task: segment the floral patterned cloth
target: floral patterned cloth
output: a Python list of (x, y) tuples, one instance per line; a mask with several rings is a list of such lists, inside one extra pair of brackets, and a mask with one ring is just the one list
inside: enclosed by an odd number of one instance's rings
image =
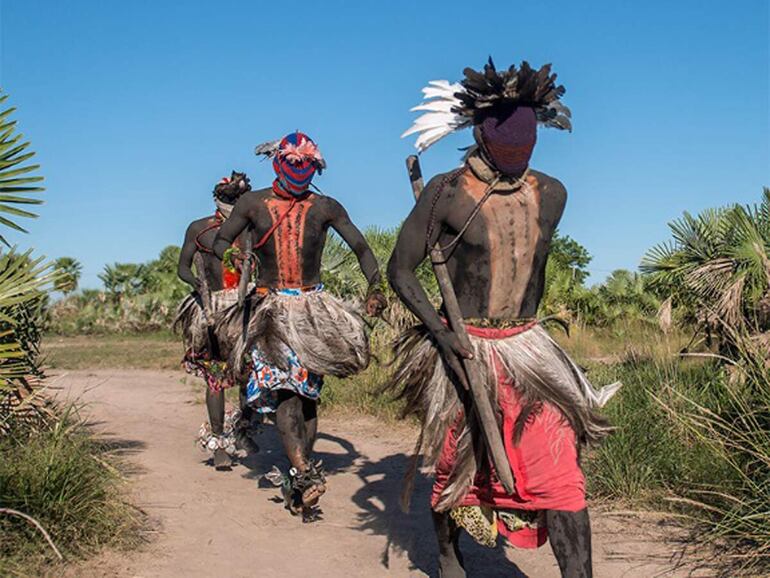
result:
[(234, 384), (226, 362), (222, 361), (209, 359), (207, 354), (197, 354), (190, 348), (184, 356), (182, 364), (187, 373), (203, 378), (212, 392), (217, 392), (233, 386)]
[(289, 390), (309, 399), (316, 400), (320, 397), (324, 377), (310, 372), (304, 367), (300, 363), (296, 353), (287, 347), (286, 352), (286, 364), (289, 369), (283, 369), (271, 364), (263, 352), (258, 348), (253, 348), (251, 356), (252, 365), (249, 381), (247, 385), (247, 401), (258, 413), (267, 413), (274, 412), (277, 407), (279, 390)]

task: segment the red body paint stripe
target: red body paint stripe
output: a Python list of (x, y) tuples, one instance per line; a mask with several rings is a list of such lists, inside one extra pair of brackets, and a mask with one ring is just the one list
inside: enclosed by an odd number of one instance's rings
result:
[[(289, 213), (277, 226), (273, 235), (277, 261), (279, 281), (283, 287), (301, 287), (303, 282), (302, 252), (305, 222), (312, 201), (306, 199), (295, 203)], [(287, 201), (280, 199), (268, 199), (267, 206), (274, 224), (279, 220), (282, 214), (286, 211)]]

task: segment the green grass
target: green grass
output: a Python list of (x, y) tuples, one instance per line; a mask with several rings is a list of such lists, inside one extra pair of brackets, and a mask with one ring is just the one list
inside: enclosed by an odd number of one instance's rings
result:
[(617, 363), (630, 354), (636, 355), (641, 354), (658, 359), (669, 358), (678, 354), (688, 343), (691, 335), (678, 331), (673, 331), (669, 334), (664, 334), (654, 325), (633, 322), (629, 323), (618, 323), (611, 327), (595, 328), (579, 324), (570, 325), (570, 333), (568, 337), (555, 322), (548, 325), (549, 332), (574, 358), (585, 362), (600, 361), (607, 363)]
[(770, 380), (764, 352), (757, 355), (740, 351), (734, 369), (710, 360), (687, 361), (632, 357), (619, 364), (595, 367), (590, 376), (595, 382), (603, 383), (620, 379), (625, 385), (604, 412), (618, 429), (600, 447), (590, 452), (586, 464), (590, 496), (630, 505), (668, 511), (689, 518), (699, 542), (712, 542), (720, 546), (723, 576), (770, 576)]
[(722, 379), (721, 370), (712, 363), (632, 358), (613, 365), (597, 365), (588, 373), (595, 384), (609, 383), (619, 380), (625, 384), (603, 412), (617, 429), (601, 446), (590, 451), (585, 464), (591, 497), (618, 500), (636, 506), (667, 507), (665, 498), (682, 492), (683, 488), (731, 477), (731, 472), (722, 463), (713, 463), (712, 455), (708, 448), (673, 420), (659, 400), (665, 400), (677, 407), (681, 406), (681, 400), (672, 398), (673, 391), (692, 397), (712, 407), (719, 406), (714, 393), (719, 391), (718, 382)]
[(389, 373), (387, 367), (373, 363), (367, 370), (355, 376), (345, 379), (330, 377), (325, 378), (325, 382), (321, 397), (320, 410), (327, 413), (351, 413), (372, 415), (386, 421), (393, 421), (398, 419), (402, 407), (401, 403), (395, 402), (390, 395), (377, 392), (387, 378)]
[(179, 369), (183, 353), (183, 349), (179, 338), (168, 332), (151, 332), (136, 334), (113, 334), (97, 336), (66, 336), (48, 335), (43, 339), (42, 350), (46, 365), (55, 369), (97, 369), (112, 368), (135, 369)]
[[(17, 510), (33, 517), (46, 529), (67, 562), (87, 556), (106, 546), (124, 546), (138, 543), (139, 515), (124, 499), (119, 464), (110, 447), (96, 440), (77, 416), (74, 408), (70, 407), (60, 413), (61, 418), (36, 424), (11, 424), (10, 433), (0, 440), (0, 503), (3, 507)], [(0, 516), (0, 576), (38, 576), (59, 564), (52, 551), (43, 538), (29, 523), (16, 517)]]

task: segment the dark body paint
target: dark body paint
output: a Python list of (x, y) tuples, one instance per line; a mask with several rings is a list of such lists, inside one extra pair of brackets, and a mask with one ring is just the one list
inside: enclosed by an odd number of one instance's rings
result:
[[(192, 266), (195, 253), (199, 251), (199, 244), (207, 250), (200, 251), (203, 260), (205, 277), (210, 291), (217, 291), (223, 289), (222, 261), (214, 254), (213, 249), (214, 240), (222, 222), (213, 215), (192, 222), (187, 228), (178, 266), (178, 276), (195, 290), (199, 289), (199, 281), (192, 270)], [(238, 240), (237, 246), (245, 246), (245, 239), (242, 238)]]
[[(460, 240), (445, 256), (461, 309), (465, 317), (514, 318), (535, 316), (543, 292), (545, 269), (551, 239), (563, 212), (566, 201), (566, 190), (558, 180), (536, 171), (530, 171), (526, 184), (516, 191), (494, 192), (485, 203)], [(443, 246), (449, 245), (463, 226), (486, 189), (486, 184), (468, 169), (450, 179), (451, 174), (439, 175), (431, 179), (416, 205), (404, 223), (388, 267), (388, 275), (394, 289), (410, 309), (431, 329), (443, 328), (440, 319), (417, 281), (414, 270), (427, 255), (427, 247), (438, 241)], [(440, 193), (436, 198), (437, 189), (443, 184)]]
[[(329, 229), (336, 231), (354, 252), (371, 287), (380, 284), (380, 274), (377, 262), (364, 237), (351, 221), (342, 205), (330, 197), (310, 193), (296, 202), (290, 211), (267, 241), (255, 250), (258, 263), (256, 285), (262, 287), (274, 288), (311, 286), (320, 283), (322, 255)], [(220, 258), (234, 239), (250, 228), (254, 240), (257, 244), (291, 206), (291, 200), (278, 197), (270, 188), (245, 193), (239, 198), (231, 215), (221, 228), (214, 243), (215, 254)], [(286, 453), (293, 467), (302, 473), (308, 469), (317, 430), (316, 402), (289, 392), (281, 392), (276, 413), (276, 421)]]
[[(557, 179), (531, 169), (518, 190), (496, 190), (488, 199), (456, 245), (444, 254), (464, 318), (512, 318), (535, 317), (544, 291), (545, 272), (551, 240), (563, 213), (567, 196), (565, 187)], [(410, 310), (427, 326), (449, 366), (456, 371), (460, 369), (459, 357), (467, 355), (454, 334), (445, 326), (420, 285), (414, 271), (427, 255), (427, 249), (437, 241), (444, 247), (454, 240), (487, 189), (487, 184), (466, 165), (464, 169), (435, 176), (428, 184), (403, 225), (388, 267), (388, 278), (395, 291)], [(546, 516), (551, 544), (563, 576), (582, 578), (591, 576), (591, 535), (588, 513), (585, 509), (579, 512), (547, 511)], [(447, 513), (432, 512), (439, 546), (439, 560), (442, 576), (465, 576), (458, 541), (460, 532)]]
[[(311, 193), (296, 204), (279, 228), (263, 246), (256, 250), (258, 260), (257, 285), (264, 287), (308, 286), (320, 283), (321, 260), (329, 228), (335, 230), (355, 253), (362, 270), (370, 285), (376, 285), (381, 280), (376, 260), (361, 232), (353, 224), (342, 205), (330, 197)], [(253, 228), (253, 238), (258, 241), (272, 226), (277, 215), (288, 209), (291, 201), (276, 196), (270, 188), (244, 193), (239, 199), (230, 217), (221, 228), (214, 244), (214, 251), (219, 258), (238, 235), (248, 228)], [(291, 285), (284, 285), (289, 270), (297, 272), (289, 276)], [(299, 235), (296, 242), (291, 238)]]

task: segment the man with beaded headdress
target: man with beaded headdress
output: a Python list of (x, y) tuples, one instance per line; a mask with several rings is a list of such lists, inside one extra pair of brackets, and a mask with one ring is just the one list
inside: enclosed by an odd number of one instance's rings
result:
[[(433, 81), (423, 90), (426, 101), (413, 109), (425, 112), (403, 136), (418, 133), (417, 148), (421, 152), (454, 130), (472, 128), (475, 141), (459, 169), (431, 178), (403, 225), (387, 271), (393, 289), (422, 323), (403, 334), (396, 343), (396, 369), (390, 384), (406, 402), (406, 413), (415, 414), (423, 424), (416, 451), (436, 473), (431, 502), (443, 576), (465, 576), (458, 541), (461, 528), (482, 544), (494, 546), (500, 533), (516, 546), (535, 548), (549, 539), (563, 575), (577, 578), (591, 575), (591, 533), (585, 501), (584, 478), (578, 462), (579, 444), (601, 440), (611, 429), (596, 412), (620, 385), (595, 390), (581, 370), (538, 324), (536, 317), (543, 290), (550, 243), (566, 202), (566, 190), (560, 181), (528, 166), (537, 137), (537, 124), (571, 130), (570, 112), (560, 101), (565, 89), (557, 85), (548, 65), (534, 71), (526, 62), (499, 73), (490, 59), (482, 72), (467, 68), (462, 82)], [(445, 261), (469, 337), (469, 350), (430, 303), (414, 272), (429, 253)], [(471, 395), (462, 388), (463, 358), (481, 367), (477, 377), (493, 409), (516, 491), (507, 493), (495, 472)]]
[(317, 144), (298, 130), (277, 141), (258, 146), (255, 153), (271, 158), (276, 177), (270, 187), (244, 194), (219, 232), (214, 244), (215, 255), (223, 257), (235, 239), (247, 229), (252, 236), (247, 250), (257, 261), (256, 285), (242, 306), (233, 307), (223, 324), (236, 342), (230, 361), (236, 375), (248, 374), (247, 403), (255, 412), (274, 415), (290, 465), (288, 474), (275, 469), (266, 477), (282, 487), (286, 506), (294, 514), (311, 515), (326, 486), (322, 468), (312, 455), (317, 429), (317, 403), (325, 375), (348, 377), (368, 367), (370, 354), (362, 312), (324, 291), (321, 281), (321, 259), (329, 228), (337, 232), (353, 251), (369, 284), (366, 308), (368, 314), (379, 314), (384, 306), (379, 268), (371, 249), (340, 203), (311, 189), (311, 180), (326, 166)]
[[(236, 427), (240, 415), (239, 411), (225, 413), (224, 390), (235, 385), (227, 368), (227, 359), (234, 343), (228, 341), (227, 335), (216, 332), (217, 321), (226, 309), (237, 301), (241, 273), (229, 259), (221, 260), (215, 256), (212, 247), (217, 232), (232, 211), (237, 199), (251, 188), (247, 175), (233, 171), (230, 177), (224, 177), (216, 185), (213, 192), (216, 208), (214, 214), (194, 221), (188, 226), (179, 259), (178, 276), (194, 290), (180, 305), (174, 326), (182, 332), (185, 349), (183, 365), (187, 372), (203, 378), (206, 383), (206, 403), (209, 420), (200, 427), (199, 443), (203, 448), (212, 452), (215, 469), (226, 470), (231, 467), (231, 457), (236, 451), (236, 437), (249, 448), (248, 436), (236, 434), (243, 432)], [(233, 242), (232, 251), (243, 244), (244, 238)]]

